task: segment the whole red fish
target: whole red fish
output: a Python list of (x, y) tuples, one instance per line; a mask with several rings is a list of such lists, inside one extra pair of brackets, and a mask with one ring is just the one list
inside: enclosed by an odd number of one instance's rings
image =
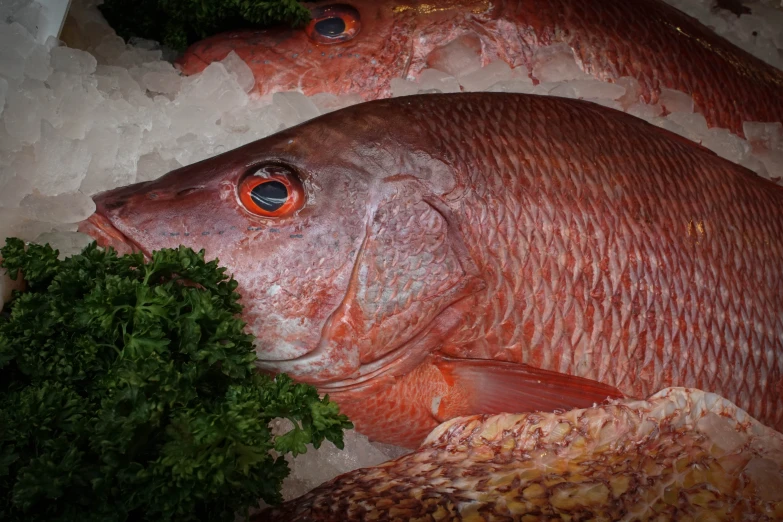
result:
[(560, 98), (494, 93), (413, 96), (370, 102), (328, 114), (219, 156), (173, 171), (157, 180), (107, 192), (96, 197), (97, 213), (80, 227), (104, 244), (149, 251), (183, 244), (220, 260), (237, 278), (250, 331), (256, 335), (260, 368), (288, 373), (330, 394), (363, 432), (375, 440), (414, 447), (441, 421), (465, 414), (570, 409), (621, 396), (644, 398), (667, 386), (687, 386), (721, 394), (772, 427), (783, 429), (783, 189), (687, 140), (628, 115), (590, 103)]
[(417, 78), (421, 70), (439, 59), (445, 45), (459, 38), (463, 44), (473, 47), (484, 64), (501, 59), (513, 67), (523, 65), (531, 70), (536, 49), (561, 42), (572, 48), (577, 62), (585, 72), (609, 83), (626, 75), (640, 81), (642, 101), (656, 103), (662, 87), (686, 92), (693, 97), (696, 111), (702, 113), (710, 126), (722, 127), (744, 137), (742, 125), (745, 121), (783, 122), (783, 73), (720, 37), (693, 18), (659, 0), (434, 0), (424, 3), (401, 0), (352, 0), (346, 3), (322, 2), (311, 4), (312, 20), (304, 29), (243, 30), (217, 35), (193, 45), (178, 62), (186, 74), (195, 73), (234, 50), (252, 69), (256, 78), (256, 88), (261, 94), (298, 89), (308, 95), (321, 92), (337, 94), (358, 93), (368, 100), (389, 97), (391, 78)]

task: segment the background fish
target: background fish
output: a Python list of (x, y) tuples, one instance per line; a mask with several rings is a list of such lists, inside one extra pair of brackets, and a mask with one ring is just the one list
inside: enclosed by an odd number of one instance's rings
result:
[(264, 139), (170, 173), (160, 179), (109, 192), (96, 198), (97, 213), (80, 228), (108, 245), (151, 250), (183, 244), (220, 259), (238, 280), (249, 328), (257, 337), (260, 367), (313, 383), (337, 401), (361, 431), (375, 440), (413, 448), (442, 420), (473, 413), (519, 412), (586, 407), (612, 396), (646, 397), (667, 386), (688, 386), (721, 394), (772, 427), (783, 428), (783, 189), (687, 140), (622, 113), (588, 103), (553, 97), (485, 93), (419, 96), (371, 102), (328, 114)]
[(689, 389), (667, 389), (646, 401), (622, 401), (611, 405), (556, 414), (478, 416), (458, 418), (438, 426), (416, 452), (378, 466), (349, 472), (276, 509), (260, 512), (255, 521), (308, 522), (391, 520), (448, 521), (569, 520), (783, 520), (783, 436), (756, 421), (734, 405), (719, 396)]
[(258, 93), (299, 90), (308, 95), (321, 92), (336, 94), (358, 93), (367, 100), (391, 96), (392, 78), (416, 79), (425, 67), (442, 65), (453, 50), (448, 45), (458, 42), (462, 48), (480, 55), (483, 64), (502, 59), (513, 67), (524, 66), (529, 70), (535, 66), (537, 49), (559, 43), (572, 50), (581, 69), (596, 79), (613, 82), (623, 77), (633, 77), (641, 83), (640, 99), (655, 104), (663, 87), (691, 94), (696, 110), (704, 115), (710, 126), (726, 128), (744, 138), (743, 122), (783, 122), (783, 72), (728, 42), (694, 19), (660, 0), (505, 0), (434, 0), (428, 3), (397, 1), (353, 0), (347, 3), (321, 2), (312, 4), (313, 20), (305, 29), (240, 30), (215, 36), (193, 45), (178, 62), (184, 72), (191, 75), (234, 51), (253, 69)]

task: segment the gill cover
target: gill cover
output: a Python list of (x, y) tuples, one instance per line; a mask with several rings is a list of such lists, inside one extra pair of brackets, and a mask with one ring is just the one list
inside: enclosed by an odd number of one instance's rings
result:
[(463, 319), (463, 310), (452, 305), (486, 287), (446, 206), (437, 196), (429, 195), (422, 182), (411, 176), (395, 176), (382, 182), (381, 196), (366, 224), (366, 234), (352, 272), (346, 295), (325, 326), (318, 349), (295, 360), (274, 362), (276, 371), (288, 372), (307, 382), (330, 383), (336, 386), (351, 385), (395, 362), (395, 375), (410, 370), (426, 358)]
[[(428, 345), (425, 339), (439, 340), (454, 323), (438, 320), (442, 313), (457, 301), (478, 291), (484, 284), (446, 205), (435, 196), (426, 196), (424, 184), (410, 176), (397, 176), (384, 181), (383, 197), (367, 226), (367, 234), (354, 270), (346, 299), (336, 312), (326, 339), (337, 345), (353, 344), (360, 354), (359, 361), (362, 365), (373, 363), (402, 346), (409, 348), (412, 340)], [(436, 346), (418, 346), (421, 357)]]

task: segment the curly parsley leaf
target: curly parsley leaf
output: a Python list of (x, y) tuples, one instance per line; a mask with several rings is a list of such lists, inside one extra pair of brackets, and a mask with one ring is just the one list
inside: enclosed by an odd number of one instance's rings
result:
[[(305, 453), (308, 443), (318, 447), (325, 439), (342, 446), (344, 429), (353, 427), (337, 406), (308, 385), (296, 383), (283, 373), (273, 378), (255, 372), (253, 338), (244, 331), (236, 283), (216, 261), (206, 261), (203, 253), (184, 248), (156, 251), (147, 263), (141, 254), (120, 256), (91, 244), (81, 254), (58, 261), (56, 250), (10, 238), (2, 249), (2, 266), (12, 273), (23, 273), (28, 290), (14, 295), (8, 315), (0, 319), (0, 519), (11, 521), (229, 520), (261, 499), (273, 504), (281, 501), (280, 486), (290, 470), (282, 454)], [(295, 428), (275, 438), (269, 424), (274, 418), (288, 418)]]

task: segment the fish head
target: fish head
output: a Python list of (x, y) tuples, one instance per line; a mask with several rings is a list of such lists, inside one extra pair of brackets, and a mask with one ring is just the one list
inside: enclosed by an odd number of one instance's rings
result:
[(499, 57), (494, 32), (481, 27), (495, 17), (493, 4), (486, 0), (434, 0), (425, 4), (411, 0), (349, 0), (345, 2), (325, 1), (305, 4), (311, 11), (311, 20), (306, 26), (298, 28), (245, 29), (217, 34), (191, 45), (176, 64), (187, 75), (199, 73), (212, 62), (221, 60), (233, 51), (249, 66), (255, 77), (255, 90), (263, 95), (277, 92), (297, 90), (309, 95), (318, 93), (345, 94), (359, 94), (366, 100), (390, 97), (392, 78), (416, 79), (425, 67), (442, 68), (449, 52), (449, 44), (455, 42), (462, 48), (479, 56), (484, 64)]
[(232, 50), (249, 65), (256, 79), (256, 89), (261, 95), (283, 91), (300, 90), (305, 93), (327, 92), (338, 94), (361, 91), (374, 92), (377, 85), (388, 84), (391, 77), (404, 75), (409, 59), (411, 44), (411, 33), (405, 19), (394, 15), (385, 2), (352, 0), (348, 2), (329, 1), (304, 4), (310, 9), (311, 19), (304, 27), (294, 28), (247, 29), (221, 33), (191, 45), (178, 61), (178, 65), (185, 74), (198, 73), (213, 61), (223, 60)]
[(259, 366), (272, 371), (284, 371), (304, 382), (328, 383), (367, 378), (391, 367), (411, 366), (426, 356), (459, 321), (452, 305), (476, 291), (476, 273), (442, 198), (455, 186), (452, 168), (428, 152), (433, 144), (423, 145), (412, 124), (396, 111), (385, 110), (385, 100), (333, 112), (253, 143), (169, 173), (156, 180), (109, 191), (95, 196), (96, 213), (79, 227), (104, 246), (114, 246), (118, 251), (141, 250), (148, 256), (156, 250), (184, 245), (219, 261), (237, 281), (248, 330), (255, 335)]

